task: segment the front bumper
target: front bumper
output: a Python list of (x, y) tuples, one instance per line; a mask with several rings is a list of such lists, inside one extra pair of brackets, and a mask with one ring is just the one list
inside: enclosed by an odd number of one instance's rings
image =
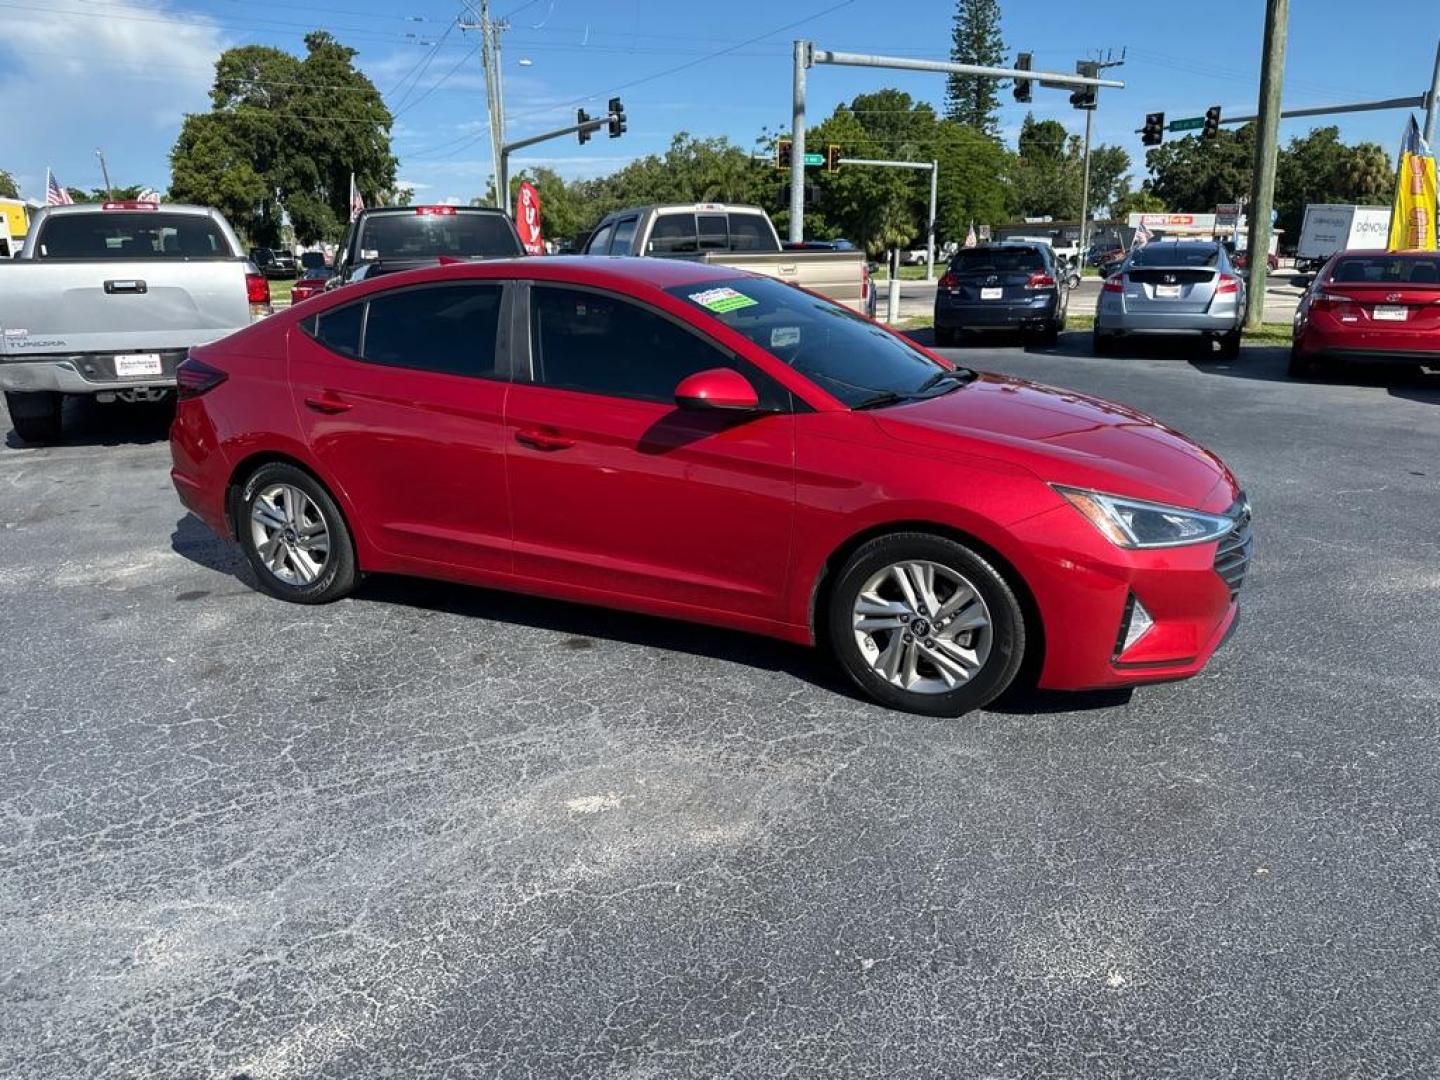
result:
[(47, 391), (85, 395), (134, 389), (172, 387), (176, 384), (175, 369), (186, 356), (187, 350), (148, 350), (160, 353), (162, 374), (137, 377), (117, 376), (115, 369), (115, 355), (111, 353), (97, 353), (0, 360), (0, 390), (24, 392)]
[(934, 313), (934, 326), (944, 329), (973, 328), (989, 329), (1012, 328), (1042, 325), (1055, 320), (1058, 309), (1058, 297), (1054, 293), (1042, 294), (1023, 300), (967, 301), (951, 297), (943, 291), (937, 291)]
[[(1016, 533), (1017, 539), (1036, 553), (1036, 561), (1024, 573), (1039, 607), (1045, 635), (1045, 657), (1038, 684), (1047, 689), (1076, 690), (1127, 686), (1184, 679), (1199, 673), (1228, 636), (1238, 616), (1238, 594), (1232, 591), (1233, 573), (1229, 582), (1217, 571), (1217, 550), (1222, 542), (1164, 549), (1126, 550), (1112, 545), (1081, 515), (1066, 505), (1027, 520)], [(1121, 655), (1118, 641), (1132, 596), (1139, 600), (1155, 623)]]

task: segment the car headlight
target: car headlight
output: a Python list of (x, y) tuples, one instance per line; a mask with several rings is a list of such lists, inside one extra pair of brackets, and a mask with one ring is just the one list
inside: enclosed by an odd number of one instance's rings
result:
[(1199, 544), (1218, 539), (1230, 531), (1235, 523), (1230, 517), (1092, 491), (1053, 485), (1057, 491), (1116, 546), (1134, 549), (1171, 547)]

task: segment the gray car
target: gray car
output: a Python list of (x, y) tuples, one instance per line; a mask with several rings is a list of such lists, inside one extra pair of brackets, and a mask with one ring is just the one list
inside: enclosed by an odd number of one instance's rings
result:
[(1140, 334), (1201, 334), (1220, 343), (1222, 355), (1230, 359), (1238, 356), (1245, 301), (1245, 283), (1236, 272), (1221, 244), (1210, 241), (1157, 241), (1131, 251), (1117, 272), (1105, 280), (1096, 312), (1093, 343), (1095, 353), (1106, 352), (1119, 337)]

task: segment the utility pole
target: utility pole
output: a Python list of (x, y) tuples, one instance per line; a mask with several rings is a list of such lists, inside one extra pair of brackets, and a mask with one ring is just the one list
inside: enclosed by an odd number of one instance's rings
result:
[(804, 240), (803, 217), (804, 213), (805, 155), (805, 129), (806, 69), (811, 63), (811, 43), (797, 39), (793, 44), (792, 142), (792, 156), (790, 182), (790, 209), (788, 229), (788, 239), (793, 242), (799, 242)]
[(479, 18), (459, 23), (461, 30), (479, 30), (481, 34), (481, 56), (487, 102), (487, 112), (491, 146), (496, 205), (502, 209), (507, 208), (508, 192), (501, 190), (501, 157), (504, 135), (503, 89), (501, 80), (499, 34), (508, 28), (508, 21), (492, 21), (489, 12), (489, 0), (479, 0)]
[(108, 170), (102, 150), (98, 147), (95, 152), (101, 167), (108, 200), (113, 201), (114, 197), (113, 191), (108, 174)]
[(1423, 136), (1427, 143), (1433, 144), (1436, 130), (1437, 114), (1440, 110), (1440, 42), (1437, 42), (1436, 58), (1432, 76), (1432, 84), (1427, 98), (1424, 125)]
[(1257, 330), (1263, 321), (1271, 232), (1271, 219), (1278, 151), (1278, 137), (1288, 23), (1288, 0), (1267, 0), (1258, 107), (1258, 119), (1252, 185), (1251, 213), (1248, 221), (1246, 306), (1245, 327)]

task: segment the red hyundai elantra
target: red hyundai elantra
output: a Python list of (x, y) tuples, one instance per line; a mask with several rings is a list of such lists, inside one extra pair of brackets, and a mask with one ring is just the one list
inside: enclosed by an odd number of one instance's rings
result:
[(364, 571), (404, 573), (561, 597), (828, 645), (853, 680), (881, 703), (921, 713), (956, 716), (1001, 694), (1028, 659), (1045, 688), (1091, 688), (1170, 680), (1198, 673), (1231, 628), (1251, 546), (1248, 502), (1218, 457), (1135, 410), (1070, 392), (957, 368), (848, 309), (774, 280), (678, 260), (549, 258), (458, 265), (385, 277), (318, 298), (191, 353), (179, 370), (180, 403), (172, 433), (173, 479), (183, 503), (223, 535), (238, 538), (264, 590), (284, 600), (316, 604), (346, 595)]

